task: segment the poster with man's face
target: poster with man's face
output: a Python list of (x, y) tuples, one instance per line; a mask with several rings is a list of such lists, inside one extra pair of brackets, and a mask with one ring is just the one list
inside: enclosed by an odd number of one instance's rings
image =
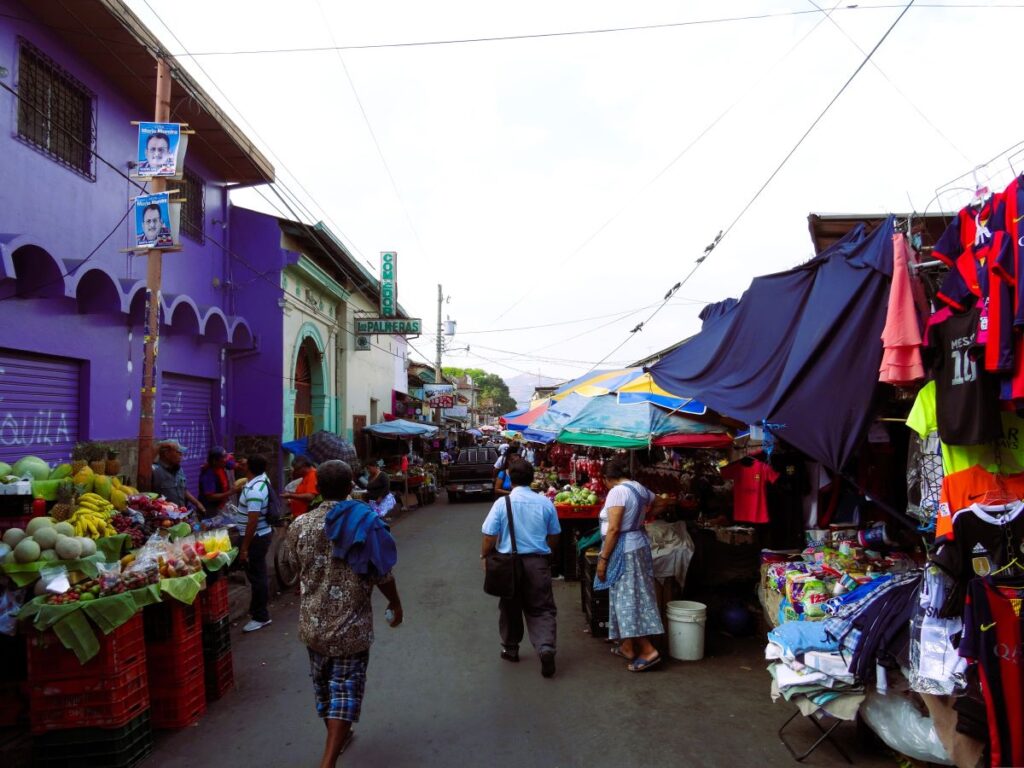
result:
[(169, 202), (168, 192), (158, 194), (137, 196), (135, 200), (135, 218), (137, 245), (154, 249), (171, 248), (176, 245), (177, 218), (179, 214), (178, 206)]
[(137, 164), (132, 175), (138, 178), (180, 178), (183, 170), (185, 149), (188, 138), (182, 134), (180, 124), (143, 122), (139, 124), (137, 159)]

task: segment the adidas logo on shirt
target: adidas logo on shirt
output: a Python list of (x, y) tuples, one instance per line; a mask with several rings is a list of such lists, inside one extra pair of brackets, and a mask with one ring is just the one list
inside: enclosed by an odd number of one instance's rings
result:
[(980, 543), (976, 543), (972, 550), (972, 554), (987, 554), (988, 550)]

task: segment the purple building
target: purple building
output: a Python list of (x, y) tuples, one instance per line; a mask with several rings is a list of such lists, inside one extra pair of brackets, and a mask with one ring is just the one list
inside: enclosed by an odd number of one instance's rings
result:
[[(132, 200), (141, 190), (127, 177), (136, 153), (137, 128), (130, 121), (152, 119), (156, 76), (154, 52), (165, 49), (120, 0), (0, 1), (0, 462), (34, 454), (53, 462), (65, 459), (79, 440), (99, 440), (120, 446), (126, 472), (133, 472), (142, 376), (146, 259), (123, 251), (135, 242)], [(257, 403), (280, 397), (280, 380), (263, 393), (255, 382), (232, 386), (234, 371), (280, 342), (279, 277), (236, 285), (234, 274), (262, 272), (282, 257), (279, 230), (263, 243), (258, 232), (232, 232), (228, 195), (231, 189), (273, 181), (273, 167), (191, 78), (173, 63), (172, 122), (187, 122), (197, 133), (190, 139), (184, 180), (168, 184), (183, 190), (181, 252), (164, 255), (161, 334), (158, 359), (156, 436), (177, 438), (190, 449), (186, 469), (193, 485), (208, 446), (218, 442), (246, 451), (261, 434), (280, 436), (280, 423), (259, 423)], [(238, 295), (245, 289), (244, 311)]]

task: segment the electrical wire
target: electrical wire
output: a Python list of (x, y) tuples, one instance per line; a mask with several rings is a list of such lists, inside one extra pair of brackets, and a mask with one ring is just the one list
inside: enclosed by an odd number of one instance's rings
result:
[[(269, 49), (227, 50), (214, 50), (188, 53), (193, 57), (268, 55), (341, 51), (426, 47), (561, 38), (703, 26), (791, 17), (818, 13), (813, 10), (793, 10), (749, 15), (653, 24), (513, 35), (502, 35), (418, 41), (322, 46), (309, 46)], [(1003, 3), (989, 4), (967, 3), (923, 3), (917, 7), (932, 9), (1024, 9), (1023, 3)], [(853, 5), (838, 10), (849, 11), (870, 11), (900, 8), (903, 4), (880, 4), (876, 5)]]
[(595, 369), (613, 355), (648, 324), (665, 306), (668, 302), (692, 276), (734, 228), (781, 171), (810, 134), (867, 64), (902, 19), (914, 4), (916, 0), (910, 0), (858, 66), (798, 140), (753, 196), (724, 230), (720, 231), (710, 245), (706, 247), (704, 254), (696, 260), (694, 265), (686, 276), (674, 285), (665, 296), (664, 301), (653, 311), (649, 317), (631, 330), (628, 336), (601, 359), (591, 370)]
[(316, 0), (316, 4), (324, 21), (326, 32), (335, 46), (334, 52), (341, 66), (382, 164), (398, 201), (405, 215), (406, 220), (423, 256), (428, 257), (417, 229), (390, 167), (364, 105), (340, 49), (336, 47), (336, 42), (329, 19), (320, 0)]
[[(889, 84), (904, 101), (923, 119), (927, 125), (957, 153), (967, 162), (971, 162), (970, 158), (930, 119), (908, 94), (903, 91), (886, 73), (877, 62), (872, 59), (870, 62), (872, 66)], [(828, 12), (827, 19), (863, 56), (867, 53), (851, 35), (837, 22), (832, 14)], [(818, 10), (823, 10), (815, 0), (806, 0)]]
[[(843, 0), (837, 0), (836, 4), (828, 11), (821, 11), (824, 15), (777, 60), (756, 79), (749, 88), (744, 91), (710, 122), (692, 139), (664, 166), (639, 189), (633, 192), (620, 207), (575, 248), (555, 265), (555, 269), (561, 269), (592, 242), (634, 204), (644, 193), (654, 185), (667, 173), (725, 118), (751, 94), (760, 92), (762, 84), (813, 34), (836, 9)], [(531, 284), (518, 299), (494, 319), (499, 320), (532, 294), (537, 286)]]
[[(299, 188), (321, 212), (322, 216), (316, 218), (306, 207), (306, 212), (311, 220), (322, 219), (330, 223), (334, 231), (351, 245), (352, 249), (365, 260), (367, 259), (352, 239), (348, 237), (340, 226), (336, 223), (291, 170), (287, 167), (266, 141), (256, 130), (198, 60), (185, 50), (183, 55), (192, 59), (194, 64), (223, 98), (249, 130), (264, 147), (266, 152), (274, 159), (275, 165), (285, 172)], [(146, 6), (168, 33), (184, 50), (186, 46), (157, 12), (148, 0), (143, 0)], [(295, 199), (296, 207), (304, 208), (297, 196), (289, 191), (290, 195)], [(279, 181), (274, 181), (271, 186), (287, 186)]]

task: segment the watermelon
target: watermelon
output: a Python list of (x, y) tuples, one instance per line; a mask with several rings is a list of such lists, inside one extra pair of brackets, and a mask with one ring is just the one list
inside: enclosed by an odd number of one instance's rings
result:
[(50, 473), (50, 469), (48, 464), (43, 460), (37, 457), (31, 456), (26, 456), (19, 460), (12, 468), (12, 474), (22, 477), (31, 477), (35, 480), (48, 480)]
[(8, 464), (4, 462), (0, 462), (0, 477), (4, 477), (8, 476), (12, 474), (12, 467)]

